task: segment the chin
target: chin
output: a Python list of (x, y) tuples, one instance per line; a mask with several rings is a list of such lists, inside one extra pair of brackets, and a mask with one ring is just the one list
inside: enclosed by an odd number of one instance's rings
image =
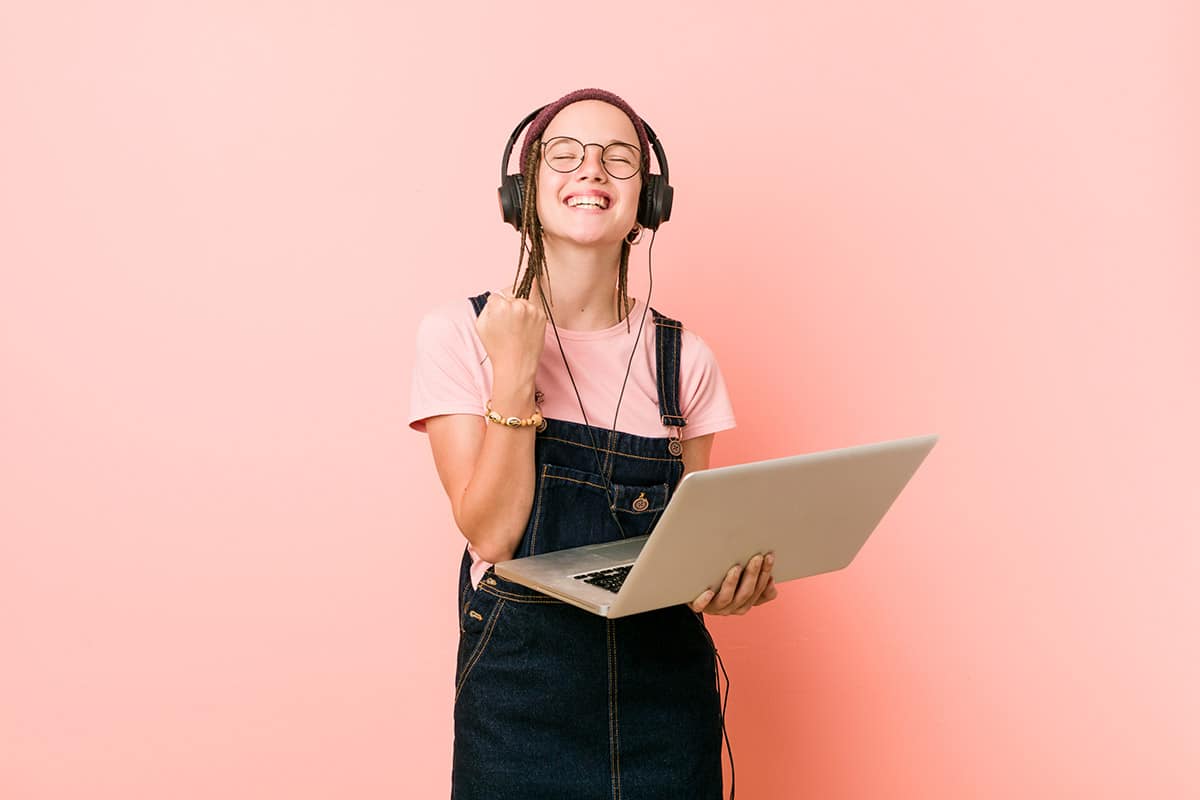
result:
[(578, 231), (563, 231), (553, 232), (546, 230), (546, 237), (580, 246), (604, 248), (618, 246), (624, 237), (611, 231), (596, 232)]
[(633, 220), (624, 226), (613, 226), (609, 220), (604, 225), (595, 225), (581, 224), (577, 221), (572, 220), (568, 225), (547, 225), (543, 222), (543, 229), (547, 237), (586, 246), (599, 246), (603, 247), (619, 245), (623, 240), (626, 232), (634, 226)]

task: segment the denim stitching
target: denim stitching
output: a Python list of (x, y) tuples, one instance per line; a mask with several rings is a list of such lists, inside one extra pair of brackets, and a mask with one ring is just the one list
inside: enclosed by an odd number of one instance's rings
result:
[[(591, 487), (607, 491), (605, 486), (591, 482), (566, 476), (545, 474), (549, 464), (544, 464), (543, 471), (543, 478), (551, 480), (561, 480)], [(611, 510), (631, 514), (642, 514), (652, 511), (658, 511), (664, 509), (665, 505), (654, 508), (648, 508), (640, 512), (630, 508), (625, 508), (615, 504)], [(669, 496), (670, 490), (670, 484), (653, 484), (649, 485), (636, 485), (636, 490), (643, 492), (650, 491), (659, 487), (666, 487)], [(622, 487), (625, 484), (617, 484)]]
[(465, 632), (463, 617), (467, 610), (468, 603), (467, 594), (467, 590), (471, 588), (469, 580), (464, 583), (463, 589), (460, 593), (460, 601), (458, 615), (458, 625), (460, 633)]
[[(663, 334), (661, 323), (656, 330), (657, 362), (656, 360), (657, 378), (657, 387), (659, 399), (659, 407), (660, 413), (664, 415), (664, 425), (665, 423), (665, 415), (672, 409), (668, 406), (667, 393), (665, 385), (663, 346)], [(655, 323), (660, 323), (657, 319)]]
[(653, 512), (660, 512), (665, 508), (666, 502), (669, 502), (670, 488), (670, 484), (656, 484), (646, 488), (648, 489), (660, 487), (666, 487), (668, 495), (664, 504), (652, 508), (648, 506), (647, 508), (641, 511), (637, 511), (631, 507), (627, 508), (619, 506), (614, 506), (613, 510), (617, 512), (639, 516)]
[(512, 593), (507, 591), (488, 586), (482, 586), (479, 591), (483, 591), (508, 601), (522, 603), (549, 604), (561, 604), (562, 601), (543, 595), (524, 595)]
[[(672, 358), (671, 373), (674, 392), (670, 399), (672, 403), (672, 410), (681, 412), (682, 410), (679, 406), (679, 354), (681, 335), (676, 335), (672, 336)], [(673, 416), (682, 417), (681, 413)]]
[(613, 747), (613, 725), (612, 682), (613, 663), (611, 633), (612, 620), (605, 619), (606, 631), (606, 652), (608, 672), (607, 691), (610, 758), (610, 789), (611, 797), (615, 800), (616, 795), (615, 772), (615, 761)]
[(654, 309), (650, 309), (654, 316), (654, 321), (656, 325), (662, 325), (668, 327), (682, 327), (682, 323), (666, 316)]
[(540, 511), (543, 495), (544, 497), (544, 484), (548, 465), (543, 463), (543, 469), (536, 492), (536, 501), (534, 507), (534, 520), (530, 535), (529, 555), (536, 555), (536, 541), (538, 529), (540, 522)]
[[(686, 418), (680, 414), (670, 413), (679, 410), (677, 397), (679, 388), (678, 361), (678, 352), (681, 344), (679, 335), (670, 335), (671, 363), (665, 363), (663, 338), (661, 330), (656, 330), (656, 343), (658, 347), (659, 387), (659, 402), (662, 425), (669, 427), (683, 427), (686, 423)], [(682, 324), (665, 317), (657, 316), (655, 321), (659, 328), (669, 328), (679, 331), (683, 330)]]
[[(671, 462), (677, 460), (674, 458), (666, 458), (650, 457), (618, 452), (622, 457), (643, 460)], [(559, 438), (546, 436), (541, 438), (546, 440), (559, 442), (583, 448), (590, 448), (589, 444), (583, 444)], [(602, 448), (597, 448), (604, 452), (617, 452), (615, 451), (609, 451)]]
[(615, 623), (613, 629), (614, 671), (614, 685), (613, 689), (614, 705), (614, 730), (616, 745), (617, 786), (618, 800), (621, 798), (620, 752), (619, 705), (619, 674), (617, 670), (616, 641)]
[(500, 599), (490, 616), (483, 632), (481, 641), (470, 657), (456, 688), (455, 697), (456, 702), (471, 671), (482, 655), (484, 650), (490, 639), (506, 600)]
[(621, 795), (620, 774), (619, 729), (617, 694), (617, 671), (615, 629), (613, 620), (605, 620), (606, 626), (609, 669), (609, 717), (610, 739), (610, 778), (614, 800), (620, 800)]
[(609, 431), (608, 444), (608, 449), (605, 449), (605, 456), (604, 460), (605, 474), (611, 476), (613, 471), (612, 461), (615, 451), (611, 448), (615, 448), (616, 433), (615, 428)]
[(589, 486), (603, 490), (606, 488), (602, 485), (569, 477), (555, 475), (551, 476), (543, 474), (543, 478), (548, 478), (554, 480), (561, 480)]

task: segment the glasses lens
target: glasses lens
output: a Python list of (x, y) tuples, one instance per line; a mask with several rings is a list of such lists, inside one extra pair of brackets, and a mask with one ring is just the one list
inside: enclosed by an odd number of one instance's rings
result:
[(548, 166), (559, 172), (570, 172), (578, 168), (583, 161), (584, 153), (584, 147), (580, 142), (568, 137), (557, 137), (546, 142), (543, 147), (544, 159)]
[(640, 168), (640, 152), (637, 147), (623, 143), (612, 143), (605, 147), (603, 155), (603, 165), (611, 176), (618, 179), (628, 179), (637, 174)]

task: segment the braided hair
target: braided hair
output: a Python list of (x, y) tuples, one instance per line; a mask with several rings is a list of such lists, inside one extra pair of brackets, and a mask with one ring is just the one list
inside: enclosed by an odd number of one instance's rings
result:
[[(543, 297), (547, 297), (542, 280), (544, 275), (549, 282), (546, 266), (544, 247), (544, 234), (537, 210), (537, 182), (541, 156), (541, 140), (532, 143), (523, 168), (523, 203), (520, 233), (520, 248), (516, 274), (514, 278), (513, 295), (528, 300), (533, 283), (537, 282)], [(632, 303), (628, 296), (628, 264), (631, 248), (629, 241), (625, 239), (621, 245), (618, 280), (617, 317), (625, 320), (628, 332), (630, 327), (629, 314), (632, 309)], [(522, 264), (525, 268), (522, 275)]]

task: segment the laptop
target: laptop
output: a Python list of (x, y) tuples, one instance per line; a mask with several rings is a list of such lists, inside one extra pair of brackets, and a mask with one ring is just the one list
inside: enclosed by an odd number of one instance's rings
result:
[(568, 549), (497, 563), (494, 569), (499, 576), (604, 617), (616, 618), (692, 601), (707, 588), (717, 590), (729, 568), (760, 553), (773, 552), (775, 583), (841, 569), (849, 565), (939, 438), (934, 434), (686, 473), (650, 535)]

